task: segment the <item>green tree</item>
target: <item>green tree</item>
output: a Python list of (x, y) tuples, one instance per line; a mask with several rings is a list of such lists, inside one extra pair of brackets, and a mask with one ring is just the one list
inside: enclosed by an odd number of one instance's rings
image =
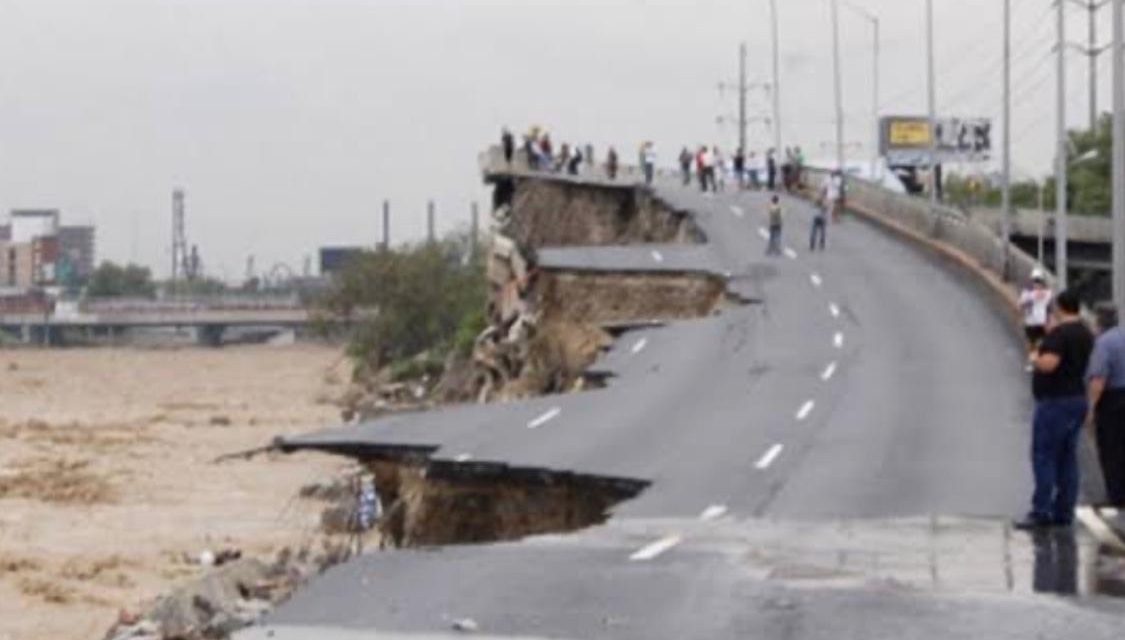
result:
[(104, 261), (95, 269), (90, 278), (87, 288), (87, 295), (94, 297), (131, 297), (150, 298), (155, 295), (156, 287), (152, 279), (151, 271), (146, 267), (133, 264), (122, 266), (112, 262)]
[[(1112, 118), (1108, 113), (1100, 118), (1095, 130), (1070, 131), (1069, 135), (1068, 160), (1068, 207), (1071, 212), (1084, 215), (1108, 215), (1111, 208)], [(1002, 203), (999, 186), (974, 188), (979, 182), (974, 177), (952, 174), (946, 179), (945, 192), (947, 201), (956, 206), (997, 208)], [(1022, 180), (1012, 184), (1012, 201), (1015, 208), (1033, 209), (1038, 207), (1039, 186), (1034, 180)], [(1043, 181), (1043, 206), (1049, 210), (1055, 209), (1055, 180), (1051, 176)], [(1097, 152), (1090, 157), (1082, 157), (1092, 151)]]
[(483, 311), (487, 302), (483, 259), (469, 259), (465, 237), (451, 237), (437, 243), (423, 243), (386, 251), (372, 251), (361, 254), (336, 276), (333, 287), (324, 304), (327, 311), (337, 318), (363, 317), (350, 342), (349, 351), (357, 366), (357, 373), (372, 372), (386, 365), (427, 352), (434, 355), (447, 353), (455, 348), (464, 351), (468, 334), (482, 327)]

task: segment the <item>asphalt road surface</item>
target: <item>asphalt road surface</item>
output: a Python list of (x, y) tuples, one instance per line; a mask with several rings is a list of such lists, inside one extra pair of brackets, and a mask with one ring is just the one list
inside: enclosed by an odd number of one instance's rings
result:
[[(504, 405), (447, 408), (289, 440), (290, 445), (329, 450), (371, 444), (424, 448), (439, 459), (486, 461), (651, 481), (639, 497), (619, 506), (608, 524), (574, 536), (551, 536), (511, 544), (372, 554), (330, 572), (268, 618), (273, 637), (354, 637), (364, 631), (442, 634), (467, 618), (485, 635), (563, 638), (835, 638), (1026, 637), (1040, 629), (1081, 630), (1088, 637), (1110, 637), (1104, 609), (1117, 606), (1095, 598), (1047, 604), (1034, 591), (1091, 592), (1090, 579), (1071, 590), (1066, 576), (1086, 573), (1094, 555), (1082, 534), (1043, 553), (1012, 551), (1031, 542), (1007, 530), (1004, 519), (1024, 512), (1030, 488), (1027, 381), (1020, 342), (967, 275), (864, 223), (849, 219), (828, 228), (828, 251), (809, 253), (807, 242), (812, 206), (786, 197), (783, 257), (766, 258), (764, 193), (706, 194), (662, 185), (659, 196), (691, 212), (708, 237), (707, 246), (552, 250), (546, 259), (556, 266), (649, 270), (689, 268), (723, 276), (751, 304), (732, 305), (717, 316), (625, 333), (597, 368), (613, 373), (608, 389)], [(805, 524), (802, 556), (885, 558), (885, 564), (797, 563), (798, 586), (778, 575), (777, 553), (796, 533), (776, 523)], [(966, 599), (960, 592), (981, 593), (978, 583), (950, 576), (949, 567), (996, 565), (986, 598)], [(839, 530), (919, 528), (930, 535), (884, 536), (864, 547)], [(976, 559), (940, 551), (945, 529), (952, 549), (991, 541)]]

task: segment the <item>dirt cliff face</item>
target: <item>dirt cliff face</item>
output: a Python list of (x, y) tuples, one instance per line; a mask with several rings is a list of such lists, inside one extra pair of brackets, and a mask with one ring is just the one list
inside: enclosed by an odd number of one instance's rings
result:
[(522, 179), (517, 181), (512, 202), (512, 215), (506, 232), (519, 246), (532, 249), (550, 246), (597, 246), (654, 243), (694, 243), (703, 241), (702, 233), (684, 212), (675, 211), (642, 189), (630, 186), (583, 184), (547, 179)]

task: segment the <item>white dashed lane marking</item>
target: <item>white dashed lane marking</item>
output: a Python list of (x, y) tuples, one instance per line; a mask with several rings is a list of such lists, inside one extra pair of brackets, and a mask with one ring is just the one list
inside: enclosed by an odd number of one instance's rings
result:
[(647, 338), (642, 338), (633, 345), (631, 350), (633, 354), (637, 354), (644, 349), (647, 345)]
[(704, 521), (709, 521), (717, 519), (721, 517), (727, 513), (727, 507), (724, 505), (711, 505), (704, 510), (700, 515), (700, 519)]
[(775, 444), (759, 459), (755, 466), (759, 470), (765, 470), (773, 463), (783, 450), (783, 446), (780, 444)]
[(530, 429), (537, 429), (561, 414), (562, 410), (560, 407), (554, 407), (528, 423), (527, 427)]
[(816, 287), (820, 287), (823, 282), (821, 278), (818, 273), (814, 273), (810, 275), (810, 282)]
[(467, 453), (464, 453), (456, 456), (455, 461), (461, 463), (466, 462), (472, 459), (471, 455)]
[(844, 344), (844, 335), (841, 331), (834, 334), (833, 341), (835, 348), (842, 348)]
[(797, 259), (798, 255), (792, 248), (786, 247), (784, 251), (785, 256), (790, 259)]
[(832, 361), (825, 369), (821, 374), (821, 378), (823, 381), (827, 381), (832, 378), (837, 368), (837, 363)]
[(812, 411), (815, 405), (814, 401), (808, 400), (801, 406), (796, 415), (796, 419), (799, 421), (802, 421), (806, 419)]
[(662, 254), (658, 251), (654, 250), (651, 253), (653, 260), (657, 262), (663, 262), (664, 258)]
[(730, 208), (732, 213), (738, 217), (744, 217), (744, 210), (740, 207), (733, 204)]
[(767, 239), (769, 238), (769, 234), (768, 230), (764, 227), (760, 227), (759, 226), (758, 231), (759, 236), (763, 239)]
[(632, 561), (645, 561), (652, 560), (676, 546), (683, 540), (680, 535), (670, 535), (644, 547), (632, 554), (629, 558)]
[(829, 311), (830, 315), (834, 318), (838, 318), (840, 315), (840, 308), (834, 303), (829, 304)]

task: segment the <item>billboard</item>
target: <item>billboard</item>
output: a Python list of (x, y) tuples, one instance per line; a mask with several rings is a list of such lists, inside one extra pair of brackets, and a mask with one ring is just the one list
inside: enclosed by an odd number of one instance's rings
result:
[(989, 160), (991, 156), (991, 120), (987, 118), (940, 118), (935, 120), (933, 133), (928, 118), (923, 116), (890, 116), (881, 118), (881, 152), (891, 166), (928, 166), (931, 139), (936, 137), (936, 158), (939, 163), (952, 162), (980, 162)]

